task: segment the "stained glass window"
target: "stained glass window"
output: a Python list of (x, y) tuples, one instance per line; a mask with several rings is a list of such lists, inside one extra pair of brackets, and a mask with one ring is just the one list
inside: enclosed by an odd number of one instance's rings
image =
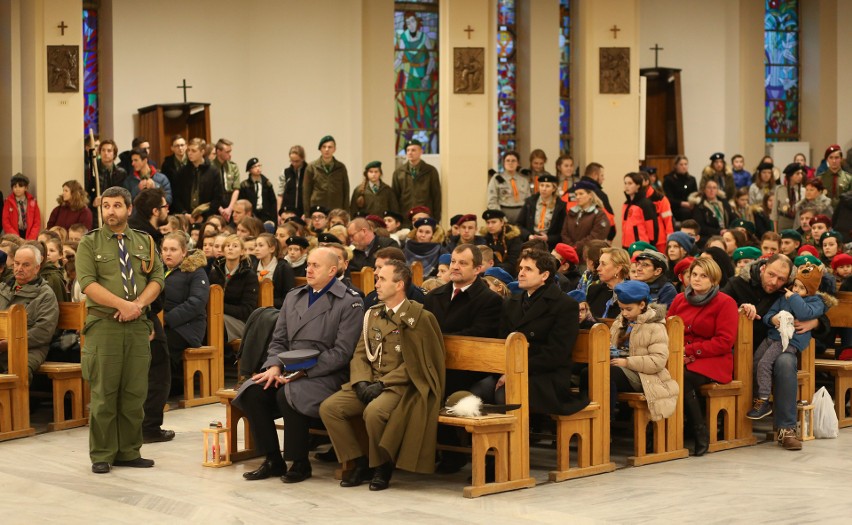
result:
[(394, 48), (396, 153), (404, 156), (406, 140), (417, 139), (423, 144), (424, 153), (438, 153), (438, 39), (439, 35), (438, 0), (410, 0), (395, 2), (395, 19)]
[[(497, 21), (498, 25), (497, 38), (497, 93), (498, 115), (497, 121), (498, 139), (498, 159), (502, 159), (505, 152), (516, 149), (517, 145), (516, 96), (517, 87), (516, 76), (516, 23), (515, 0), (497, 0)], [(503, 171), (502, 162), (498, 162), (498, 170)]]
[(796, 141), (800, 138), (799, 121), (800, 80), (799, 71), (799, 36), (800, 22), (798, 8), (798, 0), (766, 0), (765, 11), (764, 43), (765, 53), (765, 101), (766, 141)]
[(90, 128), (96, 136), (99, 132), (99, 111), (98, 88), (99, 84), (98, 71), (98, 18), (96, 9), (83, 9), (83, 48), (84, 80), (84, 135), (88, 136)]
[(571, 125), (570, 76), (571, 54), (571, 29), (570, 0), (560, 0), (560, 29), (559, 44), (561, 52), (560, 61), (560, 151), (563, 154), (571, 154)]

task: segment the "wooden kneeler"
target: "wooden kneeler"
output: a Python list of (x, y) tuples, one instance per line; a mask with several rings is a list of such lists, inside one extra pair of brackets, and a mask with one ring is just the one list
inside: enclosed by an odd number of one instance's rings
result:
[[(619, 401), (625, 401), (633, 409), (634, 427), (634, 456), (628, 457), (628, 463), (632, 466), (639, 466), (688, 457), (688, 451), (683, 444), (683, 348), (684, 334), (683, 321), (677, 315), (667, 319), (666, 325), (669, 341), (669, 358), (666, 366), (671, 376), (677, 383), (680, 389), (675, 413), (668, 418), (652, 422), (646, 399), (642, 393), (619, 393)], [(653, 423), (653, 452), (646, 453), (646, 428), (649, 423)]]
[[(223, 353), (224, 349), (223, 290), (220, 285), (211, 285), (208, 303), (208, 314), (207, 345), (196, 348), (188, 348), (184, 350), (184, 399), (179, 402), (180, 408), (185, 408), (216, 403), (219, 397), (213, 394), (223, 387), (224, 382)], [(200, 374), (200, 396), (195, 398), (194, 379), (196, 374)]]
[(0, 441), (22, 437), (33, 436), (35, 432), (30, 423), (29, 400), (28, 344), (26, 335), (27, 323), (26, 311), (23, 305), (14, 305), (8, 310), (0, 312), (0, 339), (8, 340), (8, 373), (0, 375)]
[[(598, 323), (589, 330), (580, 330), (571, 355), (574, 363), (588, 363), (589, 393), (590, 404), (582, 410), (569, 416), (555, 415), (550, 416), (556, 423), (557, 457), (557, 468), (549, 473), (549, 480), (556, 482), (614, 471), (616, 467), (614, 462), (610, 461), (610, 356), (609, 348), (610, 333), (606, 324)], [(570, 440), (577, 435), (577, 467), (570, 468)]]

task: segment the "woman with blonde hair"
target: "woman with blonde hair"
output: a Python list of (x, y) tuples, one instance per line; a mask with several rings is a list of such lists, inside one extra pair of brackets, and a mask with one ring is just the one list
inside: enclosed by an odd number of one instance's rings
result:
[(53, 209), (50, 215), (47, 225), (47, 230), (55, 226), (61, 226), (67, 230), (71, 225), (79, 223), (84, 225), (87, 229), (92, 230), (92, 214), (91, 210), (88, 206), (88, 199), (82, 186), (77, 180), (69, 180), (64, 183), (62, 187), (62, 194), (57, 197), (58, 206)]
[(239, 236), (233, 234), (223, 238), (222, 249), (223, 255), (216, 260), (210, 273), (210, 283), (222, 286), (224, 291), (224, 321), (227, 341), (241, 338), (249, 315), (256, 309), (259, 285), (256, 274), (252, 268), (248, 255), (245, 251), (243, 241)]
[(599, 281), (589, 286), (587, 290), (587, 300), (592, 315), (596, 318), (616, 318), (620, 312), (619, 306), (614, 293), (615, 286), (627, 279), (630, 271), (630, 259), (627, 251), (619, 248), (604, 248), (601, 253), (597, 269)]

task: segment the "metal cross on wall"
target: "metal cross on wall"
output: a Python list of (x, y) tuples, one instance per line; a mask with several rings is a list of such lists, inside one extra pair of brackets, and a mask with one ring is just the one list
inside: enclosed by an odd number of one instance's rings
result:
[(193, 87), (194, 86), (188, 86), (185, 79), (183, 79), (182, 85), (177, 86), (178, 89), (182, 89), (183, 91), (183, 102), (186, 103), (187, 101), (187, 89), (189, 89)]

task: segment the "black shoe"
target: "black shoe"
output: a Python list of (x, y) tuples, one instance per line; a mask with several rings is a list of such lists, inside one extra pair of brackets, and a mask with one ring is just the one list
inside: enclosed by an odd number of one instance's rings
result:
[(369, 491), (379, 491), (387, 489), (389, 486), (390, 481), (394, 468), (393, 462), (388, 462), (374, 469), (374, 473), (371, 481), (369, 485)]
[(454, 452), (448, 452), (442, 452), (442, 458), (436, 468), (436, 472), (443, 474), (453, 474), (459, 471), (467, 464), (468, 460), (465, 454)]
[(316, 459), (322, 462), (331, 463), (337, 463), (338, 461), (336, 454), (333, 447), (331, 447), (325, 452), (319, 452), (314, 455)]
[(374, 474), (374, 470), (369, 468), (369, 463), (366, 457), (363, 456), (355, 460), (356, 465), (354, 470), (351, 471), (348, 477), (340, 482), (340, 487), (353, 487), (358, 486), (367, 481), (371, 480)]
[(154, 443), (171, 441), (175, 436), (175, 432), (172, 430), (166, 430), (160, 429), (151, 433), (143, 433), (143, 443), (148, 444)]
[(153, 460), (140, 457), (132, 460), (116, 460), (113, 462), (113, 466), (125, 467), (138, 468), (149, 468), (153, 467), (155, 463)]
[(252, 471), (243, 473), (244, 479), (252, 481), (266, 479), (272, 476), (283, 476), (286, 472), (286, 464), (282, 461), (274, 463), (267, 458), (257, 469)]
[(96, 462), (92, 464), (92, 472), (98, 474), (110, 473), (110, 464), (107, 462)]
[(296, 483), (301, 482), (311, 477), (312, 473), (311, 465), (308, 460), (302, 460), (298, 461), (294, 461), (292, 465), (281, 478), (281, 481), (285, 483)]

